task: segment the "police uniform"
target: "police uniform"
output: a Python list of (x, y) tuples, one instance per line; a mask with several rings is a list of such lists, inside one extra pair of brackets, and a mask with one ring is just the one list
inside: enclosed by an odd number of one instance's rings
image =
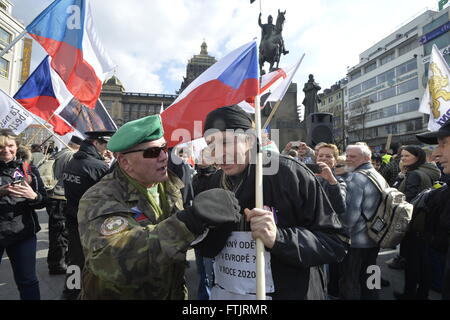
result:
[[(63, 181), (67, 206), (65, 211), (68, 235), (68, 243), (67, 262), (68, 266), (75, 265), (82, 269), (84, 264), (84, 259), (79, 237), (77, 215), (79, 201), (83, 194), (103, 177), (108, 172), (109, 168), (95, 146), (89, 141), (93, 139), (102, 141), (106, 143), (114, 133), (113, 131), (93, 131), (84, 133), (89, 137), (81, 143), (79, 151), (75, 153), (65, 168), (63, 176)], [(69, 290), (66, 282), (62, 298), (69, 299), (76, 299), (79, 294), (79, 290)]]
[[(70, 148), (65, 148), (57, 153), (50, 159), (55, 161), (54, 162), (52, 167), (53, 175), (56, 184), (52, 189), (48, 191), (48, 199), (46, 209), (49, 216), (48, 226), (49, 232), (49, 249), (47, 257), (47, 262), (50, 274), (66, 274), (66, 255), (68, 244), (66, 225), (65, 210), (67, 203), (64, 192), (63, 177), (64, 170), (70, 160), (71, 160), (75, 151)], [(80, 145), (83, 140), (75, 135), (71, 138), (70, 143)]]
[[(157, 184), (151, 188), (146, 187), (128, 175), (118, 164), (112, 171), (84, 194), (80, 201), (78, 215), (80, 237), (86, 261), (82, 276), (81, 299), (187, 299), (187, 292), (184, 282), (184, 275), (186, 263), (186, 252), (191, 242), (209, 226), (235, 222), (239, 214), (236, 200), (223, 190), (210, 197), (211, 193), (200, 195), (198, 199), (193, 200), (193, 207), (183, 210), (183, 199), (180, 191), (184, 185), (176, 175), (168, 170), (168, 180)], [(160, 116), (151, 116), (130, 122), (121, 127), (108, 143), (108, 149), (114, 152), (123, 152), (139, 144), (159, 139), (164, 136)], [(210, 211), (216, 212), (218, 217), (206, 217)], [(207, 197), (212, 205), (205, 203)]]

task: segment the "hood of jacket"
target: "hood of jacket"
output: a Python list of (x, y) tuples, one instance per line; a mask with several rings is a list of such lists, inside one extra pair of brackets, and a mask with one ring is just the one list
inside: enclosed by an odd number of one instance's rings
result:
[(423, 172), (429, 176), (433, 182), (440, 179), (441, 173), (439, 169), (435, 163), (426, 163), (422, 165), (416, 170), (419, 170)]

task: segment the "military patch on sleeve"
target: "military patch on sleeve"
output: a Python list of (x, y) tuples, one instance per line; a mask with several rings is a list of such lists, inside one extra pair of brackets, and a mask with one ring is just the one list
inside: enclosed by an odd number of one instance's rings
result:
[(101, 234), (105, 236), (109, 236), (120, 232), (126, 229), (128, 225), (128, 221), (123, 217), (119, 216), (114, 216), (116, 217), (110, 217), (106, 219), (105, 220), (101, 226), (101, 231), (100, 229)]

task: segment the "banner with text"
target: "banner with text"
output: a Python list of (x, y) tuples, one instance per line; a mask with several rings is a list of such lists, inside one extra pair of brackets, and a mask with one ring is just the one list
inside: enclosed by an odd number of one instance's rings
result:
[(29, 112), (22, 107), (19, 103), (7, 94), (2, 90), (0, 88), (0, 128), (5, 129), (11, 129), (17, 136), (35, 121), (31, 116)]
[[(224, 289), (233, 293), (242, 294), (251, 294), (256, 292), (256, 241), (252, 239), (251, 232), (232, 232), (231, 236), (229, 237), (225, 246), (219, 254), (215, 257), (214, 266), (215, 283)], [(274, 287), (271, 269), (270, 257), (270, 253), (265, 250), (266, 291), (268, 293), (274, 292)]]

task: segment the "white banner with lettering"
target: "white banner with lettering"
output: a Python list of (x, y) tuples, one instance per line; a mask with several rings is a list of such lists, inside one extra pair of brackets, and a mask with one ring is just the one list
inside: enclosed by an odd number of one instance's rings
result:
[[(212, 290), (211, 295), (211, 300), (246, 299), (256, 299), (256, 241), (252, 239), (251, 232), (232, 232), (225, 246), (219, 254), (215, 257), (214, 266), (215, 285)], [(266, 293), (270, 293), (274, 292), (274, 287), (270, 259), (270, 253), (266, 251), (265, 256), (266, 288)]]
[(2, 90), (0, 88), (0, 128), (5, 129), (10, 128), (17, 136), (35, 121), (30, 115), (29, 112), (22, 107), (19, 103), (7, 94)]

